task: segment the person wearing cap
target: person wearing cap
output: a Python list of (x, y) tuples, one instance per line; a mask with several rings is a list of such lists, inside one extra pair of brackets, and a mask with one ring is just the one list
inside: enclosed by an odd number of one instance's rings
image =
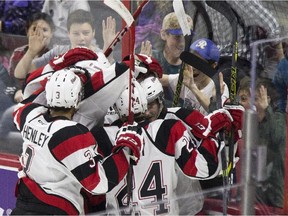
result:
[[(211, 97), (215, 97), (216, 92), (215, 87), (213, 80), (204, 73), (190, 66), (186, 66), (184, 73), (183, 84), (181, 91), (180, 96), (184, 101), (184, 107), (192, 108), (198, 110), (205, 115), (208, 114)], [(210, 40), (205, 38), (201, 38), (192, 43), (190, 47), (190, 52), (209, 62), (213, 68), (216, 68), (220, 56), (220, 52), (215, 43)], [(170, 86), (174, 93), (175, 92), (178, 80), (179, 74), (174, 74), (172, 75), (163, 75), (161, 82), (163, 86)], [(229, 97), (229, 92), (228, 87), (223, 81), (223, 77), (220, 72), (220, 79), (221, 93), (222, 93), (221, 97), (222, 105)]]
[[(162, 24), (162, 28), (160, 32), (160, 36), (163, 42), (162, 50), (153, 50), (152, 56), (156, 58), (162, 67), (164, 74), (178, 74), (181, 67), (182, 60), (180, 58), (180, 54), (184, 51), (185, 43), (184, 36), (177, 18), (175, 12), (173, 12), (166, 15), (163, 20)], [(165, 103), (169, 108), (172, 104), (173, 98), (173, 91), (168, 87), (170, 86), (165, 86), (164, 89)], [(192, 32), (193, 25), (193, 21), (190, 16), (186, 14), (187, 20)]]

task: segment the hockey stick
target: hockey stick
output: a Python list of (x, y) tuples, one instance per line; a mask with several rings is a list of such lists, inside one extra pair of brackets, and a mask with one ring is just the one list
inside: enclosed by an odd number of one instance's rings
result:
[[(224, 16), (226, 17), (232, 27), (232, 38), (233, 48), (232, 59), (231, 74), (230, 93), (229, 95), (230, 103), (234, 104), (236, 101), (237, 90), (236, 86), (237, 74), (237, 67), (238, 49), (238, 45), (237, 36), (238, 32), (237, 29), (238, 21), (238, 17), (237, 15), (230, 6), (227, 2), (223, 1), (219, 2), (211, 1), (206, 1), (207, 5), (208, 5), (219, 12)], [(229, 147), (229, 160), (226, 174), (230, 179), (231, 177), (231, 173), (233, 169), (234, 146), (234, 129), (233, 127), (229, 135), (229, 141), (228, 139)]]
[[(130, 45), (129, 43), (130, 51), (130, 55), (129, 86), (129, 95), (128, 124), (133, 124), (134, 120), (134, 108), (133, 104), (134, 98), (134, 80), (135, 82), (134, 73), (135, 65), (134, 61), (135, 47), (134, 49), (135, 43), (135, 22), (134, 17), (120, 0), (104, 0), (104, 3), (109, 7), (115, 11), (123, 18), (126, 23), (126, 27), (121, 30), (111, 44), (104, 53), (106, 57), (108, 57), (116, 45), (130, 28)], [(132, 195), (132, 187), (133, 168), (130, 160), (130, 163), (127, 174), (126, 178), (127, 184), (127, 206), (130, 210), (130, 215), (133, 208), (129, 208)], [(137, 18), (138, 17), (143, 7), (147, 2), (144, 4), (142, 3), (135, 13)], [(131, 150), (130, 153), (131, 155)]]
[[(235, 103), (236, 95), (237, 94), (236, 89), (236, 83), (237, 71), (236, 64), (238, 53), (237, 30), (238, 19), (233, 10), (230, 6), (226, 1), (206, 1), (207, 5), (219, 12), (227, 19), (232, 27), (232, 35), (233, 51), (232, 58), (231, 75), (230, 92), (229, 97), (231, 103)], [(231, 174), (233, 169), (234, 155), (234, 128), (232, 127), (230, 132), (228, 142), (229, 146), (228, 167), (226, 161), (226, 155), (225, 148), (221, 151), (222, 158), (223, 180), (224, 187), (229, 185), (229, 183), (233, 185), (233, 180)], [(228, 189), (224, 188), (223, 205), (223, 210), (224, 210), (223, 214), (227, 215), (228, 195)], [(220, 87), (216, 88), (216, 94), (221, 102), (221, 94), (220, 85), (215, 85)], [(220, 139), (222, 140), (224, 139), (224, 135), (221, 131), (220, 135)], [(219, 76), (216, 77), (216, 82), (219, 83)]]
[[(127, 23), (125, 19), (120, 15), (125, 21), (126, 22), (126, 26), (120, 30), (114, 39), (104, 52), (105, 56), (108, 57), (112, 52), (116, 45), (121, 41), (123, 37), (128, 31), (132, 23), (129, 24), (129, 22)], [(136, 20), (140, 14), (145, 5), (150, 1), (148, 0), (144, 0), (138, 7), (134, 13), (133, 14), (133, 19)], [(113, 8), (117, 9), (115, 10), (118, 14), (117, 8), (115, 8), (114, 4), (113, 6), (113, 1), (110, 0), (104, 0), (104, 4), (105, 2), (106, 1), (108, 3), (107, 6), (114, 10)], [(118, 8), (119, 10), (123, 10), (123, 6), (126, 10), (124, 8), (124, 11), (128, 12), (131, 16), (131, 14), (124, 5)], [(121, 12), (122, 14), (124, 13), (122, 12)], [(124, 3), (120, 3), (122, 4)], [(111, 8), (110, 6), (111, 4)]]
[[(183, 4), (182, 0), (173, 0), (173, 8), (179, 23), (185, 39), (185, 46), (184, 51), (188, 51), (189, 50), (192, 39), (191, 30), (187, 21), (186, 15)], [(185, 67), (185, 63), (183, 62), (182, 61), (180, 69), (177, 83), (176, 88), (173, 99), (172, 107), (176, 107), (178, 104), (178, 103), (180, 96), (183, 80), (183, 75)]]
[[(213, 80), (216, 90), (216, 108), (221, 108), (222, 105), (221, 100), (221, 96), (219, 78), (219, 74), (216, 69), (213, 68), (208, 62), (194, 54), (189, 52), (183, 52), (180, 57), (180, 58), (188, 64), (195, 68), (199, 70), (208, 76)], [(227, 170), (227, 164), (225, 148), (224, 147), (221, 151), (222, 170), (223, 174), (223, 183), (224, 187), (223, 206), (223, 214), (226, 215), (227, 213), (228, 191), (227, 187), (229, 183), (227, 175), (224, 175), (224, 174)], [(225, 146), (224, 131), (220, 131), (219, 134), (218, 141), (220, 146)], [(211, 100), (209, 107), (210, 111), (212, 106), (212, 102)], [(215, 109), (215, 106), (213, 106), (213, 109)]]
[[(134, 107), (133, 103), (135, 99), (134, 94), (134, 89), (135, 83), (134, 85), (135, 79), (134, 75), (135, 65), (135, 58), (134, 60), (135, 52), (135, 24), (133, 23), (130, 27), (130, 61), (129, 59), (130, 63), (129, 84), (129, 109), (128, 122), (129, 124), (133, 124), (134, 120)], [(132, 190), (133, 184), (132, 180), (133, 174), (133, 168), (130, 161), (130, 164), (127, 175), (127, 206), (130, 207), (130, 203), (132, 198)], [(132, 208), (131, 207), (130, 210), (130, 214), (132, 210)]]
[(187, 64), (188, 64), (199, 70), (209, 77), (212, 78), (217, 72), (217, 70), (212, 67), (208, 62), (194, 54), (189, 52), (190, 51), (183, 51), (180, 56), (180, 59)]
[(125, 6), (120, 0), (104, 0), (104, 4), (109, 7), (120, 15), (124, 20), (128, 26), (132, 26), (131, 25), (134, 21), (134, 19), (130, 12), (129, 11)]
[(202, 14), (203, 19), (207, 27), (208, 35), (208, 39), (212, 40), (213, 42), (213, 30), (211, 21), (209, 16), (203, 4), (203, 2), (199, 1), (192, 1), (194, 5), (197, 9), (196, 8), (196, 12), (193, 18), (193, 28), (195, 33), (197, 31), (196, 28), (196, 27), (198, 19), (199, 13)]

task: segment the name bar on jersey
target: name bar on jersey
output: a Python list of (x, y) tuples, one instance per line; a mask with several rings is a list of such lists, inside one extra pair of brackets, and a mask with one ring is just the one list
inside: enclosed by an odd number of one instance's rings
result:
[(24, 138), (39, 146), (43, 147), (45, 141), (50, 137), (45, 134), (41, 132), (26, 125), (25, 125), (23, 130), (22, 133), (23, 138)]

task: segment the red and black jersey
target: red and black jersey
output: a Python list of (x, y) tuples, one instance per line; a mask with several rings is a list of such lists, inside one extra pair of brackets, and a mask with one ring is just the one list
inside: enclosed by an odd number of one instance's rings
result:
[[(213, 178), (218, 175), (221, 169), (220, 162), (220, 147), (215, 139), (211, 138), (201, 140), (194, 138), (184, 125), (180, 120), (170, 119), (159, 119), (150, 123), (143, 123), (144, 147), (141, 157), (137, 165), (133, 167), (133, 188), (132, 203), (135, 208), (135, 215), (139, 210), (139, 213), (152, 215), (159, 214), (168, 214), (175, 215), (179, 214), (179, 207), (177, 202), (170, 201), (175, 200), (177, 195), (175, 191), (178, 183), (182, 184), (179, 178), (179, 172), (183, 174), (188, 178), (193, 179), (208, 179)], [(125, 177), (115, 188), (106, 194), (107, 211), (121, 211), (121, 214), (124, 213), (120, 208), (125, 207), (127, 198), (127, 182)], [(113, 140), (116, 135), (118, 128), (117, 126), (111, 126), (106, 128), (92, 129), (93, 136), (101, 136), (99, 148), (104, 155), (108, 154), (111, 147), (105, 145), (109, 140)]]
[[(20, 160), (23, 169), (17, 174), (21, 180), (21, 188), (26, 188), (18, 196), (21, 201), (30, 195), (34, 199), (29, 199), (25, 205), (46, 214), (60, 214), (48, 211), (55, 208), (71, 215), (80, 214), (84, 214), (84, 199), (80, 192), (83, 188), (92, 194), (104, 194), (118, 184), (125, 175), (128, 169), (128, 162), (122, 150), (116, 154), (111, 154), (107, 157), (105, 157), (97, 151), (97, 142), (89, 130), (83, 125), (63, 117), (50, 117), (48, 109), (41, 105), (29, 102), (18, 107), (14, 113), (14, 121), (24, 140)], [(47, 207), (42, 209), (43, 204)]]
[[(78, 122), (84, 125), (90, 129), (99, 122), (101, 122), (106, 114), (109, 107), (113, 105), (122, 92), (127, 86), (129, 83), (129, 67), (123, 63), (116, 63), (110, 66), (100, 68), (98, 60), (87, 60), (85, 61), (80, 61), (75, 64), (78, 67), (83, 68), (82, 72), (85, 71), (88, 73), (78, 73), (79, 76), (84, 83), (84, 98), (79, 105), (79, 109), (73, 117), (73, 120)], [(48, 63), (47, 65), (36, 70), (29, 74), (26, 80), (26, 85), (23, 91), (23, 98), (25, 99), (36, 93), (37, 95), (37, 102), (46, 106), (45, 94), (38, 95), (38, 92), (45, 88), (46, 83), (48, 79), (54, 72), (51, 66)]]

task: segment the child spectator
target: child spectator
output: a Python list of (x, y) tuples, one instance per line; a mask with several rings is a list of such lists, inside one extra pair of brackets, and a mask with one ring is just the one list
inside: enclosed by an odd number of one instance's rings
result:
[[(162, 24), (162, 28), (160, 34), (162, 40), (164, 41), (162, 49), (158, 51), (153, 51), (153, 55), (158, 61), (163, 69), (163, 74), (178, 74), (179, 70), (180, 70), (182, 61), (181, 62), (180, 55), (183, 50), (184, 52), (185, 43), (184, 36), (177, 18), (175, 12), (173, 12), (166, 15), (163, 20)], [(172, 106), (173, 96), (173, 92), (169, 86), (165, 86), (164, 90), (165, 98), (165, 102), (168, 107)], [(188, 15), (186, 15), (189, 26), (192, 31), (193, 25), (192, 18)]]
[[(215, 85), (212, 79), (208, 77), (205, 73), (189, 66), (188, 65), (184, 72), (183, 82), (183, 86), (181, 90), (180, 96), (184, 101), (184, 106), (188, 108), (188, 107), (193, 108), (198, 110), (205, 115), (209, 113), (209, 108), (212, 97), (215, 97)], [(211, 67), (216, 68), (219, 60), (220, 54), (219, 50), (214, 42), (205, 38), (194, 41), (190, 47), (190, 52), (191, 52), (207, 61), (211, 64)], [(177, 74), (172, 74), (168, 75), (163, 75), (161, 82), (163, 86), (170, 86), (173, 91), (175, 92), (176, 87), (179, 75)], [(225, 101), (229, 98), (229, 94), (227, 85), (223, 81), (222, 76), (219, 77), (221, 88), (221, 100), (223, 105)]]
[[(109, 65), (109, 62), (104, 55), (101, 50), (93, 41), (95, 38), (95, 26), (94, 19), (91, 13), (87, 11), (79, 9), (71, 13), (68, 18), (67, 25), (68, 34), (70, 41), (70, 45), (59, 45), (54, 47), (48, 52), (47, 52), (40, 57), (35, 59), (35, 50), (30, 57), (29, 54), (25, 55), (21, 60), (21, 64), (18, 64), (15, 70), (15, 77), (21, 79), (25, 78), (27, 74), (36, 69), (49, 63), (49, 61), (55, 57), (68, 51), (69, 50), (78, 46), (86, 47), (92, 50), (97, 53), (99, 59), (103, 59), (103, 64)], [(115, 20), (108, 16), (107, 21), (107, 27), (103, 24), (103, 30), (108, 37), (104, 37), (104, 48), (109, 46), (111, 41), (109, 40), (116, 35), (115, 30)], [(37, 50), (39, 46), (35, 46), (35, 45), (31, 40), (31, 44), (29, 44), (29, 49), (32, 50), (34, 49)], [(25, 67), (22, 66), (25, 65)], [(30, 65), (30, 67), (27, 66)]]
[(70, 43), (67, 30), (67, 21), (69, 14), (76, 10), (81, 9), (88, 11), (90, 11), (90, 7), (88, 1), (86, 0), (77, 1), (65, 0), (45, 0), (43, 5), (42, 12), (49, 14), (53, 21), (55, 25), (55, 30), (53, 40), (53, 44), (64, 45), (64, 44), (68, 44)]
[[(29, 42), (30, 43), (23, 46), (19, 47), (14, 50), (10, 59), (8, 71), (11, 77), (15, 80), (17, 91), (15, 92), (14, 99), (17, 103), (22, 100), (21, 85), (21, 80), (15, 79), (14, 72), (17, 65), (21, 61), (20, 67), (28, 67), (31, 65), (21, 65), (24, 62), (20, 60), (24, 57), (32, 56), (39, 57), (50, 49), (50, 43), (53, 36), (54, 24), (51, 18), (47, 13), (38, 12), (31, 15), (27, 21), (26, 28), (26, 32)], [(37, 48), (35, 51), (29, 48), (29, 44), (34, 44), (33, 47)], [(31, 54), (32, 50), (34, 52)]]
[[(19, 47), (14, 50), (10, 59), (9, 70), (10, 77), (10, 82), (6, 84), (6, 88), (5, 93), (11, 97), (12, 102), (8, 108), (7, 106), (5, 111), (0, 119), (0, 135), (2, 139), (9, 139), (10, 143), (13, 143), (13, 146), (19, 146), (19, 139), (14, 139), (8, 136), (10, 132), (14, 132), (19, 133), (15, 127), (13, 123), (13, 119), (12, 115), (14, 108), (15, 103), (21, 102), (23, 98), (22, 92), (22, 88), (23, 80), (16, 79), (14, 76), (14, 71), (17, 65), (21, 60), (25, 56), (31, 55), (26, 52), (30, 52), (29, 44)], [(26, 29), (28, 40), (36, 46), (38, 46), (37, 56), (41, 56), (41, 55), (49, 50), (49, 46), (51, 39), (53, 35), (54, 25), (52, 20), (48, 14), (38, 12), (31, 15), (27, 21)], [(27, 64), (26, 67), (30, 67)], [(6, 103), (9, 101), (5, 101)], [(22, 66), (25, 67), (25, 65)]]
[[(258, 144), (267, 148), (266, 170), (264, 181), (259, 183), (256, 190), (257, 197), (257, 202), (263, 204), (280, 208), (283, 208), (284, 188), (285, 162), (286, 142), (286, 118), (285, 113), (275, 109), (274, 100), (276, 97), (274, 91), (275, 89), (270, 79), (266, 80), (261, 79), (256, 81), (255, 103), (254, 106), (257, 112), (258, 120), (259, 142)], [(241, 80), (238, 92), (239, 100), (240, 104), (244, 106), (245, 109), (251, 109), (251, 93), (250, 95), (251, 82), (249, 78), (246, 77)]]

